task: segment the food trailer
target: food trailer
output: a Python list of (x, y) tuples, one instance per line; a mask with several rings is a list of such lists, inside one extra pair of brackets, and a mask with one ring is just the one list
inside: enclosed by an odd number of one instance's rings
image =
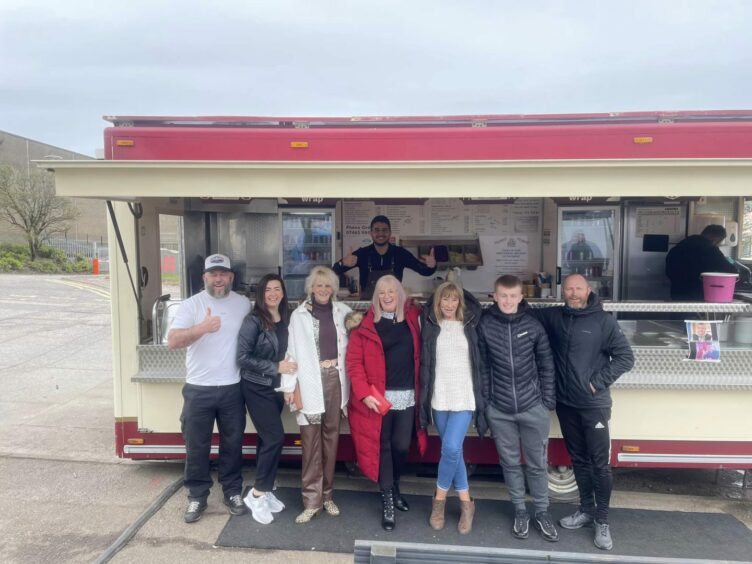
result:
[[(105, 132), (105, 159), (96, 161), (60, 161), (39, 163), (55, 173), (58, 195), (107, 199), (110, 213), (111, 276), (115, 434), (117, 455), (138, 460), (184, 457), (179, 420), (185, 351), (168, 349), (164, 339), (179, 301), (201, 290), (202, 258), (219, 251), (232, 257), (237, 292), (250, 293), (261, 276), (271, 271), (283, 274), (291, 299), (301, 298), (303, 278), (316, 263), (330, 265), (352, 249), (368, 243), (368, 223), (379, 212), (391, 217), (395, 242), (420, 255), (432, 247), (442, 249), (436, 277), (424, 278), (406, 271), (404, 287), (419, 302), (451, 271), (488, 306), (495, 277), (512, 272), (526, 281), (525, 292), (534, 307), (556, 305), (560, 276), (575, 272), (586, 276), (608, 310), (616, 315), (635, 352), (636, 364), (613, 386), (612, 459), (613, 466), (752, 469), (752, 307), (743, 291), (730, 303), (671, 303), (663, 270), (666, 250), (707, 223), (723, 223), (729, 231), (724, 253), (738, 259), (744, 224), (745, 196), (752, 196), (752, 111), (570, 115), (367, 118), (173, 117), (112, 116)], [(712, 363), (688, 361), (683, 318), (721, 321), (721, 361)], [(552, 494), (562, 496), (577, 488), (554, 414), (549, 452)], [(493, 441), (476, 437), (471, 429), (465, 448), (467, 463), (498, 463)], [(286, 413), (284, 457), (299, 457), (301, 449), (294, 418)], [(339, 298), (362, 310), (369, 304), (358, 299), (355, 271), (350, 271)], [(338, 458), (352, 462), (354, 453), (345, 422)], [(256, 438), (249, 420), (243, 454), (253, 457)], [(440, 446), (434, 433), (426, 460), (438, 461)]]

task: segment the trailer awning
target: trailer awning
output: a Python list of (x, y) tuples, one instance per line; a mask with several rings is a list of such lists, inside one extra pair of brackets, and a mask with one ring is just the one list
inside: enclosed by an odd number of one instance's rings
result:
[(752, 159), (670, 159), (610, 160), (483, 161), (377, 162), (296, 162), (196, 161), (36, 161), (38, 167), (55, 172), (57, 194), (61, 196), (101, 198), (115, 200), (142, 199), (148, 197), (306, 197), (339, 198), (377, 197), (383, 198), (450, 197), (496, 198), (501, 197), (621, 197), (735, 196), (752, 195)]

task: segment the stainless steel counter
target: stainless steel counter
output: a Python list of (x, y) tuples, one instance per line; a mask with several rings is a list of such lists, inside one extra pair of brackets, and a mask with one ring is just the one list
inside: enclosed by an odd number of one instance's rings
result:
[[(681, 320), (642, 320), (620, 320), (620, 324), (631, 344), (635, 355), (635, 365), (632, 371), (624, 375), (615, 383), (614, 388), (669, 389), (697, 389), (702, 390), (725, 389), (752, 390), (752, 343), (738, 343), (731, 338), (721, 342), (722, 349), (720, 362), (697, 362), (685, 360), (687, 356), (686, 332)], [(166, 345), (140, 345), (138, 349), (139, 359), (139, 370), (131, 379), (136, 382), (149, 383), (179, 383), (185, 380), (185, 350), (170, 351)], [(752, 312), (752, 300), (722, 304), (699, 302), (604, 302), (604, 310), (613, 312), (698, 313), (717, 313), (732, 317)], [(344, 303), (357, 310), (366, 310), (371, 301), (343, 299)], [(551, 300), (529, 300), (532, 307), (548, 307), (562, 304)], [(486, 307), (494, 302), (487, 298), (482, 302)]]

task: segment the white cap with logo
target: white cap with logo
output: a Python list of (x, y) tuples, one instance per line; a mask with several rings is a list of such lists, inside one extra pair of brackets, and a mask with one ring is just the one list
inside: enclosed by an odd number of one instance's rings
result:
[(205, 267), (204, 272), (207, 272), (211, 270), (220, 270), (231, 271), (231, 265), (230, 260), (227, 256), (220, 254), (213, 254), (206, 258), (205, 263)]

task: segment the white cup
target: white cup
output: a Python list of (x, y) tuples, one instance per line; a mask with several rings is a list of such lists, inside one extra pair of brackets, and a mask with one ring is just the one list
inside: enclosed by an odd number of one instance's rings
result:
[(550, 298), (551, 296), (551, 289), (549, 288), (541, 288), (540, 291), (540, 296), (542, 299), (545, 298)]

